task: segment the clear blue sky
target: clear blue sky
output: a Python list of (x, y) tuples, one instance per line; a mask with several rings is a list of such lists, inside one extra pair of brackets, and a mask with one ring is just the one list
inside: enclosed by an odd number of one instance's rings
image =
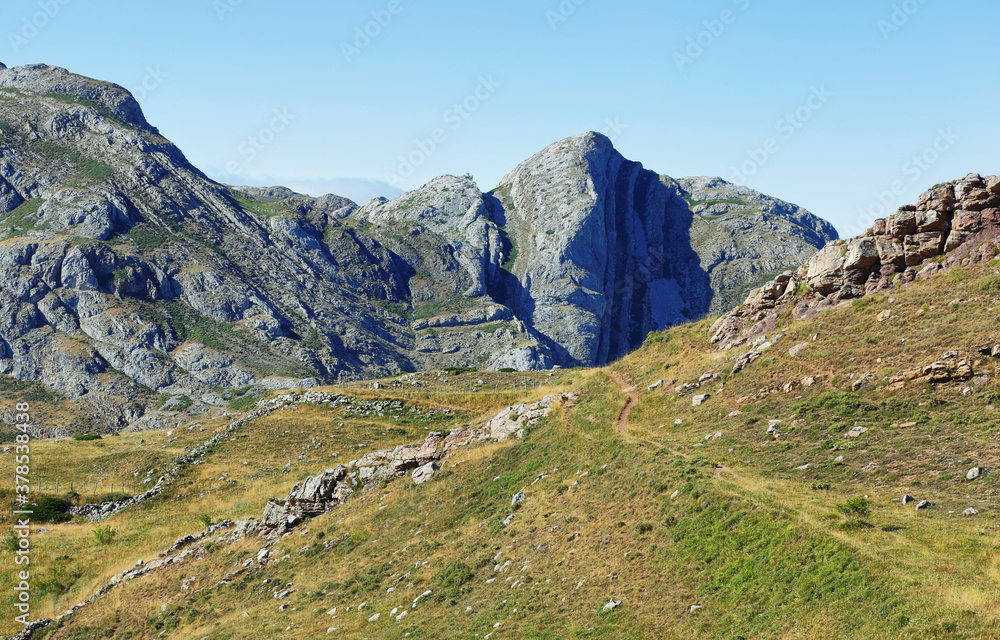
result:
[[(1000, 174), (999, 86), (996, 69), (1000, 7), (994, 0), (847, 0), (819, 3), (788, 0), (714, 0), (690, 2), (640, 0), (370, 1), (169, 0), (137, 3), (120, 0), (4, 0), (0, 13), (5, 31), (0, 61), (11, 66), (41, 61), (122, 85), (138, 93), (148, 119), (212, 177), (240, 184), (283, 184), (314, 194), (332, 191), (357, 199), (399, 193), (385, 182), (394, 173), (408, 190), (440, 174), (472, 173), (484, 190), (495, 186), (505, 173), (549, 143), (590, 130), (608, 132), (624, 155), (669, 176), (718, 175), (801, 205), (832, 221), (844, 235), (858, 232), (860, 214), (883, 199), (893, 211), (931, 185), (971, 173)], [(412, 171), (400, 171), (400, 157), (413, 156)], [(373, 37), (355, 40), (365, 28)]]

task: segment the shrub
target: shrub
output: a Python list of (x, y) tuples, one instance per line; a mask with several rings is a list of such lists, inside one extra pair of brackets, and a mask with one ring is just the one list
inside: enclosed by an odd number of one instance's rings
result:
[(948, 272), (947, 279), (950, 282), (956, 283), (961, 282), (965, 280), (969, 277), (969, 272), (965, 269), (953, 269)]
[(498, 372), (503, 373), (513, 373), (517, 371), (515, 368), (507, 367), (506, 367), (499, 369)]
[(73, 503), (63, 498), (49, 497), (45, 497), (38, 501), (37, 505), (34, 507), (33, 520), (45, 523), (57, 523), (69, 521), (72, 517), (68, 512)]
[(100, 527), (98, 527), (93, 531), (93, 535), (96, 542), (101, 545), (108, 545), (113, 541), (117, 534), (118, 533), (109, 526), (111, 525), (107, 525)]
[(90, 441), (99, 440), (103, 439), (102, 436), (94, 434), (81, 434), (72, 437), (73, 441)]
[(640, 536), (650, 532), (654, 529), (652, 523), (642, 522), (636, 525), (635, 528), (636, 535)]
[(158, 248), (167, 242), (166, 230), (156, 230), (144, 225), (133, 227), (125, 236), (134, 243), (139, 250), (153, 250)]
[(837, 511), (845, 517), (844, 528), (858, 528), (866, 525), (864, 519), (871, 513), (871, 501), (865, 498), (852, 498), (844, 503), (837, 505)]
[(207, 528), (212, 525), (212, 519), (210, 515), (206, 513), (201, 513), (198, 518), (201, 523)]
[(994, 275), (978, 280), (973, 283), (973, 287), (979, 291), (990, 292), (1000, 291), (1000, 276)]

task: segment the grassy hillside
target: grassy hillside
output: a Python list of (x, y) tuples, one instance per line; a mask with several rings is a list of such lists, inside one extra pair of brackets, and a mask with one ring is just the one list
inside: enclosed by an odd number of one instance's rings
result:
[[(751, 346), (718, 353), (708, 343), (709, 320), (653, 335), (641, 349), (609, 369), (559, 372), (546, 386), (495, 393), (434, 393), (417, 388), (349, 392), (362, 398), (400, 398), (408, 408), (398, 415), (360, 416), (306, 404), (252, 422), (216, 447), (202, 464), (187, 467), (163, 496), (97, 525), (84, 522), (47, 525), (33, 543), (34, 614), (54, 616), (87, 597), (114, 575), (166, 549), (181, 535), (200, 532), (208, 520), (259, 518), (268, 497), (283, 497), (295, 482), (370, 451), (419, 441), (428, 433), (477, 423), (510, 405), (558, 391), (575, 391), (581, 398), (529, 429), (524, 440), (460, 448), (427, 484), (416, 486), (408, 477), (388, 482), (303, 525), (271, 546), (269, 563), (243, 568), (268, 541), (253, 536), (229, 544), (221, 531), (190, 547), (194, 552), (183, 561), (123, 584), (37, 637), (60, 638), (561, 638), (1000, 638), (1000, 553), (998, 507), (999, 360), (979, 351), (1000, 341), (995, 325), (999, 275), (994, 265), (947, 272), (888, 296), (865, 298), (796, 324), (785, 318), (778, 341), (738, 374), (732, 367)], [(194, 429), (36, 444), (33, 465), (45, 474), (59, 468), (76, 485), (142, 477), (225, 426), (207, 421)], [(911, 382), (890, 390), (888, 378), (898, 371), (931, 364), (957, 349), (973, 363), (978, 380), (938, 384)], [(5, 632), (14, 632), (11, 595), (5, 592), (0, 610)], [(937, 504), (922, 511), (900, 503), (905, 493)], [(674, 390), (713, 372), (721, 374), (688, 394)], [(452, 377), (456, 388), (478, 386), (475, 371)], [(0, 455), (6, 477), (13, 476), (13, 452)], [(109, 525), (115, 536), (101, 543), (93, 533)], [(853, 392), (852, 385), (869, 372), (873, 381)], [(975, 481), (965, 479), (973, 466), (987, 471)], [(0, 568), (15, 566), (5, 545)], [(528, 497), (517, 509), (510, 502), (519, 490)], [(692, 406), (695, 394), (712, 394), (703, 405)], [(868, 429), (856, 437), (844, 438), (855, 426)], [(611, 598), (621, 606), (602, 611)]]

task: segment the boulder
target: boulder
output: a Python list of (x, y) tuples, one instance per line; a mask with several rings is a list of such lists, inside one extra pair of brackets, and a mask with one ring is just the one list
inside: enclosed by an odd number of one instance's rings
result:
[(982, 469), (979, 467), (974, 467), (967, 472), (966, 477), (967, 481), (974, 481), (982, 476)]
[(711, 394), (703, 394), (701, 395), (697, 395), (692, 398), (692, 406), (701, 406), (711, 398)]
[(441, 466), (436, 462), (430, 462), (420, 467), (419, 467), (412, 472), (412, 478), (415, 484), (419, 485), (428, 481)]

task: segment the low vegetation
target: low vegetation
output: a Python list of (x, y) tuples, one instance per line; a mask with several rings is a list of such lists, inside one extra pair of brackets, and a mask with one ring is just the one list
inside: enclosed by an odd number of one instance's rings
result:
[[(215, 446), (202, 464), (186, 467), (162, 496), (99, 524), (74, 520), (45, 526), (52, 531), (34, 539), (39, 615), (55, 615), (98, 590), (109, 578), (215, 522), (259, 518), (268, 498), (285, 496), (295, 482), (373, 451), (419, 442), (431, 431), (447, 433), (548, 394), (573, 391), (580, 398), (527, 428), (524, 439), (455, 449), (430, 481), (418, 487), (407, 477), (387, 482), (304, 524), (269, 548), (271, 559), (261, 568), (255, 560), (265, 541), (253, 537), (226, 544), (215, 538), (195, 544), (189, 561), (117, 587), (48, 632), (53, 639), (97, 637), (291, 638), (295, 637), (436, 638), (512, 637), (525, 638), (984, 638), (1000, 636), (998, 476), (990, 472), (968, 481), (969, 468), (993, 469), (999, 463), (996, 361), (975, 346), (996, 343), (993, 289), (978, 284), (995, 276), (996, 267), (969, 267), (967, 277), (936, 276), (902, 291), (831, 310), (805, 322), (781, 321), (781, 337), (762, 357), (735, 375), (731, 364), (750, 347), (717, 353), (708, 342), (711, 319), (652, 334), (643, 347), (609, 369), (561, 371), (540, 389), (517, 383), (526, 374), (455, 371), (448, 379), (510, 379), (509, 392), (466, 394), (412, 386), (343, 391), (363, 399), (400, 399), (404, 410), (364, 416), (328, 406), (302, 405), (256, 420)], [(86, 444), (58, 441), (34, 444), (39, 467), (60, 471), (60, 486), (92, 487), (156, 477), (171, 459), (210, 437), (227, 423), (222, 419), (198, 419), (199, 428), (106, 437)], [(886, 379), (892, 372), (938, 360), (951, 349), (973, 354), (977, 372), (989, 372), (983, 384), (914, 382), (891, 390)], [(694, 382), (714, 372), (698, 392), (712, 395), (701, 407), (675, 388)], [(225, 396), (231, 408), (247, 408), (258, 400), (246, 389)], [(854, 392), (851, 383), (870, 371), (876, 382)], [(931, 504), (920, 511), (900, 500), (905, 493)], [(13, 604), (9, 593), (0, 602), (6, 620)], [(515, 508), (511, 497), (520, 491), (528, 497)]]

